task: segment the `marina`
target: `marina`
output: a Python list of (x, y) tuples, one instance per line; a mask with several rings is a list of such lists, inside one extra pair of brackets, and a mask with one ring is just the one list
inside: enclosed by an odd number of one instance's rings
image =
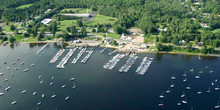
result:
[(135, 56), (130, 57), (126, 62), (119, 70), (119, 72), (128, 72), (131, 67), (134, 63), (138, 57), (138, 56), (133, 55)]
[(117, 52), (117, 50), (115, 50), (111, 52), (108, 54), (111, 55)]
[(47, 43), (47, 44), (43, 46), (40, 50), (35, 53), (38, 54), (39, 54), (43, 49), (49, 45), (49, 43)]
[(75, 49), (69, 49), (69, 52), (67, 54), (62, 60), (56, 67), (59, 68), (65, 68), (65, 66), (67, 63), (69, 59), (73, 54), (77, 48), (73, 48)]
[(126, 56), (124, 55), (126, 54), (119, 54), (115, 55), (111, 60), (110, 58), (109, 62), (103, 65), (103, 68), (107, 69), (112, 70), (115, 66), (120, 60), (121, 59)]
[(87, 61), (91, 56), (94, 51), (92, 50), (88, 51), (86, 52), (88, 52), (87, 56), (83, 57), (85, 58), (81, 60), (81, 63), (85, 64)]
[(137, 67), (136, 73), (141, 74), (139, 75), (144, 75), (146, 71), (147, 71), (150, 66), (152, 62), (153, 58), (144, 57), (142, 62), (138, 68)]
[(79, 59), (83, 54), (86, 50), (86, 48), (82, 48), (81, 50), (76, 57), (76, 58), (73, 59), (72, 63), (75, 64), (76, 64)]
[(49, 63), (55, 63), (64, 52), (65, 50), (64, 49), (60, 49), (55, 56), (51, 59)]

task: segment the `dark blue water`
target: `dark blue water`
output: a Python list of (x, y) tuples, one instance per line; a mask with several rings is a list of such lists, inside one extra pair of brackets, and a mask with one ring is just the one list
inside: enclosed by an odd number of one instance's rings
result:
[[(212, 110), (219, 100), (220, 92), (213, 89), (219, 85), (220, 78), (220, 58), (214, 57), (203, 57), (200, 61), (197, 56), (181, 55), (159, 54), (138, 54), (139, 58), (131, 68), (128, 73), (119, 73), (118, 70), (126, 61), (128, 57), (123, 58), (116, 66), (113, 70), (107, 70), (103, 69), (103, 64), (113, 57), (107, 54), (113, 51), (112, 49), (107, 49), (103, 53), (99, 53), (103, 48), (87, 48), (95, 51), (94, 52), (86, 64), (82, 64), (80, 61), (86, 54), (82, 56), (77, 64), (72, 64), (70, 63), (80, 50), (78, 49), (72, 56), (67, 64), (65, 69), (56, 69), (56, 66), (66, 54), (68, 51), (65, 52), (55, 64), (48, 64), (51, 59), (62, 46), (57, 44), (56, 45), (52, 44), (44, 49), (40, 54), (36, 55), (36, 52), (45, 44), (22, 44), (14, 46), (0, 46), (0, 72), (4, 72), (4, 76), (0, 76), (0, 91), (6, 94), (0, 97), (0, 110), (192, 110)], [(138, 75), (134, 72), (140, 64), (144, 56), (155, 58), (148, 71), (143, 75)], [(185, 99), (180, 97), (184, 90), (188, 103), (177, 107), (177, 102), (181, 101)], [(175, 88), (170, 88), (171, 92), (168, 95), (165, 91), (168, 89), (172, 82), (171, 77), (174, 73), (177, 80), (174, 80)], [(195, 75), (202, 69), (204, 73), (200, 74), (201, 79), (195, 79)], [(181, 77), (186, 70), (188, 82), (183, 82), (184, 77)], [(55, 76), (54, 85), (50, 86), (49, 85), (52, 76)], [(216, 79), (219, 79), (213, 87), (210, 83)], [(160, 100), (159, 96), (163, 91), (165, 98)], [(5, 91), (6, 86), (11, 86), (10, 91)], [(17, 100), (17, 104), (11, 105), (12, 100)], [(187, 85), (191, 86), (192, 90), (186, 90)], [(163, 101), (164, 106), (160, 107), (157, 105)], [(74, 82), (68, 80), (72, 77), (76, 78)], [(23, 90), (27, 90), (26, 94), (19, 94)], [(66, 96), (70, 96), (69, 101), (64, 100)], [(26, 68), (30, 69), (27, 73), (22, 70)], [(34, 91), (38, 92), (36, 96), (31, 95)], [(211, 88), (211, 93), (206, 93), (209, 87)], [(36, 104), (41, 101), (43, 105), (37, 106)], [(53, 94), (57, 95), (54, 99), (50, 98)], [(72, 89), (73, 83), (76, 85), (76, 89)], [(45, 98), (41, 99), (41, 94), (45, 94)], [(196, 94), (199, 91), (203, 91), (201, 95)], [(67, 88), (62, 88), (60, 87), (65, 84)], [(194, 67), (194, 73), (189, 71)], [(215, 71), (213, 73), (209, 73), (210, 69)], [(20, 70), (15, 70), (16, 66), (20, 68)], [(8, 82), (4, 82), (5, 78), (9, 80)], [(2, 63), (7, 60), (7, 65)], [(12, 62), (16, 62), (16, 64), (12, 66)], [(32, 68), (31, 64), (36, 64)], [(41, 75), (41, 80), (37, 77)], [(22, 60), (17, 61), (18, 57)], [(23, 66), (19, 63), (24, 62)], [(15, 74), (12, 78), (11, 73)], [(10, 66), (9, 70), (5, 69)], [(39, 83), (44, 80), (43, 84)], [(208, 65), (208, 69), (204, 67)]]

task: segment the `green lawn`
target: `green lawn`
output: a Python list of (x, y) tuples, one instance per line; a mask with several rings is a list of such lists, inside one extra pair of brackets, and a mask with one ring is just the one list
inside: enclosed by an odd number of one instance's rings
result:
[(215, 33), (220, 33), (220, 29), (216, 29), (211, 32)]
[(74, 20), (63, 20), (65, 21), (60, 21), (60, 25), (58, 25), (58, 32), (60, 32), (64, 30), (66, 30), (67, 27), (70, 27), (76, 25), (76, 21)]
[(13, 37), (17, 40), (15, 41), (21, 42), (23, 42), (21, 41), (25, 38), (24, 37), (23, 35), (20, 35)]
[(69, 8), (61, 10), (62, 14), (66, 9), (66, 11), (70, 11), (70, 10), (74, 12), (75, 13), (87, 13), (91, 12), (91, 9), (83, 8)]
[(109, 17), (110, 16), (99, 15), (99, 14), (93, 19), (94, 20), (85, 24), (88, 25), (94, 25), (99, 23), (100, 24), (110, 24), (108, 23), (112, 24), (116, 22), (117, 20), (117, 18)]
[(120, 36), (122, 35), (114, 33), (110, 33), (109, 32), (108, 37), (110, 37), (114, 39), (120, 39)]
[(144, 42), (147, 43), (153, 43), (157, 35), (152, 35), (148, 38), (149, 37), (144, 37)]
[(28, 8), (34, 4), (26, 4), (24, 5), (22, 5), (15, 8), (17, 9), (21, 9)]
[(8, 25), (4, 27), (3, 30), (3, 31), (8, 32), (14, 32), (10, 30), (10, 26)]
[(23, 41), (26, 42), (34, 42), (38, 41), (38, 40), (32, 37), (30, 37), (26, 40)]

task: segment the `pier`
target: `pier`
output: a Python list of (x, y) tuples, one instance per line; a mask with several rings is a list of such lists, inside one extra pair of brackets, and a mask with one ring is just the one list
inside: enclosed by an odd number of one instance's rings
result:
[(60, 49), (55, 56), (51, 59), (49, 63), (55, 63), (64, 52), (65, 50), (64, 49)]
[(130, 57), (126, 62), (119, 70), (119, 72), (128, 72), (130, 68), (134, 63), (138, 57), (139, 56), (132, 56), (134, 57)]
[(73, 54), (77, 48), (73, 48), (75, 49), (69, 49), (69, 52), (67, 54), (57, 66), (57, 68), (65, 68), (65, 66), (69, 59)]
[(45, 47), (49, 45), (49, 43), (47, 43), (47, 44), (43, 46), (40, 50), (36, 52), (36, 54), (40, 53)]
[(121, 59), (126, 56), (124, 55), (126, 54), (119, 54), (115, 55), (111, 60), (110, 58), (109, 62), (103, 65), (103, 68), (112, 70), (115, 66), (120, 60)]
[(88, 52), (87, 57), (86, 55), (82, 61), (81, 59), (81, 63), (84, 63), (84, 65), (91, 56), (93, 52), (93, 50), (89, 51), (86, 52)]
[(142, 62), (138, 68), (137, 67), (136, 73), (142, 75), (144, 75), (146, 71), (147, 71), (149, 67), (152, 62), (153, 58), (144, 57)]
[(112, 54), (117, 52), (117, 50), (113, 50), (115, 51), (109, 53), (109, 55), (113, 55)]
[(104, 48), (104, 49), (99, 52), (102, 53), (107, 49), (107, 48), (108, 47)]
[(82, 48), (80, 52), (78, 53), (77, 57), (73, 59), (72, 63), (75, 64), (76, 64), (79, 59), (83, 54), (86, 50), (86, 48)]

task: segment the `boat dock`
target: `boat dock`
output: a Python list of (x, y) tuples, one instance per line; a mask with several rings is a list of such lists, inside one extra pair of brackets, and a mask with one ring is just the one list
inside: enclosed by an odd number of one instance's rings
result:
[(49, 45), (49, 43), (47, 43), (47, 44), (43, 46), (40, 50), (36, 52), (36, 54), (40, 53), (45, 47)]
[(152, 62), (153, 58), (144, 57), (142, 62), (138, 68), (137, 68), (136, 72), (141, 75), (144, 75), (146, 71), (147, 71), (149, 67)]
[(55, 63), (64, 52), (65, 50), (64, 49), (60, 49), (55, 56), (51, 59), (49, 63)]
[(112, 54), (117, 52), (117, 50), (113, 50), (115, 51), (109, 53), (109, 55), (113, 55)]
[(132, 56), (134, 57), (130, 57), (126, 62), (119, 70), (119, 72), (128, 72), (130, 68), (134, 63), (138, 57), (139, 56)]
[(70, 57), (71, 57), (77, 48), (73, 48), (75, 49), (69, 49), (69, 52), (67, 54), (57, 66), (57, 68), (65, 68), (65, 66)]
[(103, 68), (112, 70), (115, 66), (120, 60), (121, 59), (126, 56), (124, 55), (126, 54), (119, 54), (115, 55), (111, 60), (110, 58), (109, 62), (103, 65)]
[(102, 53), (107, 49), (107, 48), (108, 47), (104, 48), (104, 49), (99, 52)]
[(73, 59), (72, 63), (75, 64), (76, 64), (79, 59), (86, 50), (86, 48), (82, 48), (80, 52), (78, 53), (77, 57)]
[(88, 55), (83, 58), (85, 59), (81, 60), (81, 63), (84, 63), (84, 65), (91, 56), (94, 51), (92, 50), (91, 50), (86, 52), (88, 52)]

